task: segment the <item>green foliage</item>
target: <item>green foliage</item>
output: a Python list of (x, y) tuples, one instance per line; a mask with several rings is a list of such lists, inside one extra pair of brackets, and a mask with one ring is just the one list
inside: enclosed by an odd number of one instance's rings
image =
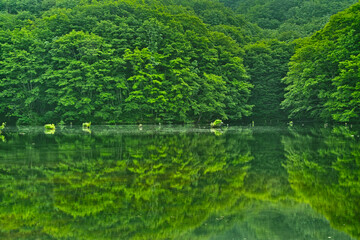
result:
[(329, 108), (329, 112), (330, 111), (334, 120), (345, 122), (352, 121), (357, 121), (360, 115), (360, 110), (359, 106), (360, 102), (360, 85), (358, 80), (360, 77), (360, 60), (359, 55), (351, 55), (349, 60), (346, 60), (339, 63), (339, 68), (340, 74), (333, 79), (333, 85), (337, 88), (331, 95), (329, 101), (324, 105)]
[(44, 127), (45, 129), (50, 130), (54, 130), (55, 129), (55, 125), (53, 124), (45, 124)]
[[(220, 24), (234, 24), (234, 27), (218, 32), (202, 22), (195, 13), (173, 3), (164, 4), (160, 2), (100, 1), (96, 2), (80, 1), (57, 1), (42, 8), (34, 6), (37, 10), (31, 11), (33, 19), (19, 28), (4, 26), (2, 30), (0, 68), (0, 111), (3, 119), (15, 120), (19, 124), (37, 124), (52, 121), (61, 121), (79, 123), (90, 120), (97, 123), (174, 122), (200, 122), (206, 119), (220, 117), (224, 119), (238, 120), (251, 113), (251, 107), (248, 103), (251, 88), (240, 56), (242, 52), (238, 43), (232, 37), (245, 40), (244, 33), (240, 28), (246, 23), (233, 13), (230, 18), (226, 13), (226, 8), (222, 8), (224, 18)], [(210, 20), (213, 14), (204, 10), (200, 15)], [(203, 7), (213, 6), (209, 0)], [(11, 10), (13, 15), (19, 10)]]
[(266, 41), (260, 41), (246, 46), (245, 51), (244, 64), (247, 68), (250, 76), (250, 81), (254, 86), (249, 102), (253, 106), (251, 119), (262, 120), (260, 121), (283, 120), (286, 118), (286, 113), (281, 109), (280, 104), (284, 99), (284, 90), (285, 86), (281, 80), (285, 77), (288, 70), (288, 63), (290, 58), (293, 53), (293, 46), (290, 44), (276, 40), (270, 40)]
[[(112, 1), (62, 0), (58, 1), (0, 0), (0, 28), (0, 119), (11, 123), (32, 125), (61, 121), (78, 124), (88, 120), (98, 124), (145, 123), (176, 123), (199, 122), (218, 118), (235, 122), (252, 119), (261, 120), (283, 119), (288, 112), (291, 118), (332, 119), (339, 121), (348, 121), (357, 118), (359, 98), (356, 80), (358, 76), (357, 27), (356, 6), (331, 18), (330, 23), (321, 31), (310, 38), (297, 41), (297, 50), (291, 61), (289, 73), (282, 84), (280, 80), (288, 70), (287, 64), (293, 51), (291, 40), (309, 35), (326, 23), (331, 15), (349, 6), (356, 0), (336, 1), (291, 0), (285, 3), (281, 0), (233, 1), (196, 0)], [(285, 111), (278, 107), (281, 100)], [(287, 93), (284, 100), (285, 84)]]
[(4, 142), (4, 138), (1, 134), (2, 134), (2, 131), (5, 127), (6, 123), (3, 122), (1, 126), (0, 125), (0, 137)]
[(82, 124), (82, 127), (85, 128), (90, 128), (91, 124), (91, 122), (86, 122)]
[(322, 28), (328, 21), (331, 15), (343, 10), (358, 1), (356, 0), (289, 0), (285, 1), (281, 0), (241, 0), (237, 1), (229, 0), (219, 0), (227, 6), (231, 7), (236, 12), (244, 15), (251, 23), (256, 23), (267, 32), (270, 37), (279, 39), (282, 41), (293, 40), (298, 38), (307, 36)]
[(218, 119), (215, 120), (215, 121), (210, 124), (210, 126), (214, 128), (221, 127), (223, 124), (222, 120)]
[(337, 121), (356, 121), (360, 112), (359, 106), (358, 81), (358, 65), (359, 45), (360, 35), (357, 30), (360, 19), (358, 15), (360, 4), (356, 4), (343, 12), (338, 13), (332, 17), (326, 27), (312, 36), (300, 42), (295, 54), (291, 60), (290, 69), (284, 82), (289, 86), (286, 89), (285, 99), (282, 104), (285, 108), (289, 109), (291, 118), (296, 118), (333, 119)]

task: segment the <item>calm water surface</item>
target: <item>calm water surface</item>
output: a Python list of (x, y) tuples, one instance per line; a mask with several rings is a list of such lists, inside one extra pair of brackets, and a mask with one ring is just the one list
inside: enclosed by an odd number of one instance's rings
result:
[(291, 127), (232, 127), (218, 131), (196, 127), (170, 126), (144, 126), (142, 130), (135, 126), (93, 126), (89, 132), (77, 127), (57, 128), (55, 132), (44, 132), (44, 127), (32, 128), (28, 127), (6, 128), (0, 140), (0, 239), (210, 239), (285, 240), (334, 239), (339, 240), (360, 239), (360, 153), (359, 128), (347, 126)]

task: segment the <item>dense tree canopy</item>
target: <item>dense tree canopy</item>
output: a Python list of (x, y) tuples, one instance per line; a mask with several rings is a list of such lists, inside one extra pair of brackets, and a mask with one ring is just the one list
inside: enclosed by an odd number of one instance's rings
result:
[(291, 57), (290, 69), (284, 82), (288, 85), (283, 106), (290, 110), (290, 116), (295, 118), (332, 119), (339, 121), (356, 121), (360, 114), (359, 81), (359, 45), (360, 35), (358, 26), (360, 22), (359, 12), (360, 8), (360, 3), (354, 5), (350, 8), (333, 16), (325, 28), (310, 37), (305, 39), (300, 42), (294, 56)]
[[(324, 1), (294, 0), (285, 2), (278, 0), (239, 1), (221, 0), (151, 0), (147, 1), (109, 0), (40, 0), (36, 1), (20, 0), (0, 0), (0, 121), (21, 124), (42, 124), (48, 122), (80, 123), (88, 120), (100, 124), (173, 122), (177, 123), (196, 122), (209, 122), (217, 118), (230, 121), (258, 119), (284, 119), (290, 112), (290, 118), (334, 119), (338, 121), (346, 121), (356, 118), (358, 114), (357, 104), (358, 100), (356, 83), (358, 78), (357, 27), (356, 5), (347, 11), (334, 16), (326, 27), (312, 37), (292, 42), (295, 38), (304, 37), (323, 27), (331, 15), (351, 5), (355, 0), (342, 1), (338, 0)], [(285, 82), (281, 82), (287, 71), (294, 44), (298, 49), (293, 58)], [(287, 93), (281, 109), (280, 103), (284, 98), (284, 89), (287, 84)]]
[(272, 120), (284, 120), (287, 118), (287, 114), (279, 107), (284, 97), (284, 89), (285, 85), (281, 80), (285, 77), (288, 70), (288, 62), (290, 57), (293, 53), (293, 48), (292, 44), (275, 40), (268, 41), (260, 41), (253, 44), (248, 44), (245, 48), (246, 53), (244, 59), (244, 64), (246, 65), (251, 82), (254, 86), (251, 96), (249, 100), (250, 104), (254, 105), (253, 112), (250, 118), (257, 120), (271, 121)]
[(359, 1), (356, 0), (285, 0), (219, 0), (227, 6), (231, 7), (237, 12), (243, 14), (251, 23), (256, 23), (274, 37), (283, 40), (292, 40), (301, 37), (307, 36), (315, 31), (320, 30), (328, 21), (331, 15), (335, 14), (340, 11)]
[(217, 118), (237, 120), (251, 113), (251, 106), (247, 103), (250, 93), (251, 85), (242, 62), (243, 51), (237, 42), (225, 33), (212, 30), (191, 12), (173, 13), (157, 2), (155, 6), (123, 1), (105, 1), (87, 4), (80, 2), (76, 6), (54, 7), (41, 13), (40, 17), (22, 23), (21, 28), (17, 27), (2, 30), (0, 72), (1, 104), (0, 109), (6, 119), (16, 119), (19, 124), (42, 123), (49, 121), (81, 122), (86, 120), (101, 123), (152, 122), (177, 122), (200, 121)]

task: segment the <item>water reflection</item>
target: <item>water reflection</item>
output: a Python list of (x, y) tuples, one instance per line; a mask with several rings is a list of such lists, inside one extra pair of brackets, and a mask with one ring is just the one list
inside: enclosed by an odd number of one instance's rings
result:
[(317, 211), (326, 217), (334, 228), (344, 231), (355, 238), (360, 240), (360, 220), (359, 216), (360, 212), (360, 156), (359, 131), (346, 127), (336, 127), (332, 129), (313, 129), (308, 132), (300, 132), (292, 131), (292, 136), (283, 138), (284, 146), (287, 158), (286, 168), (289, 174), (289, 181), (299, 200), (307, 203)]
[(93, 127), (91, 135), (80, 128), (66, 128), (57, 130), (54, 134), (48, 135), (38, 128), (23, 128), (6, 131), (7, 143), (0, 143), (0, 238), (11, 239), (245, 239), (326, 239), (330, 236), (334, 239), (359, 239), (358, 201), (359, 197), (359, 148), (357, 134), (345, 128), (324, 129), (320, 128), (307, 129), (283, 128), (231, 128), (215, 133), (202, 128), (144, 126), (141, 131), (135, 126)]

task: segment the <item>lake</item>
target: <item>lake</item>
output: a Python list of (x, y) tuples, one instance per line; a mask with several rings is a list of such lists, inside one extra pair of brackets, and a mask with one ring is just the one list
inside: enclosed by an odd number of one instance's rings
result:
[(230, 127), (212, 131), (207, 127), (179, 126), (143, 126), (141, 130), (136, 126), (94, 126), (89, 130), (69, 126), (46, 132), (43, 127), (21, 127), (4, 129), (0, 144), (0, 239), (225, 239), (303, 240), (316, 239), (334, 239), (339, 240), (360, 239), (360, 127), (346, 126), (300, 126)]

